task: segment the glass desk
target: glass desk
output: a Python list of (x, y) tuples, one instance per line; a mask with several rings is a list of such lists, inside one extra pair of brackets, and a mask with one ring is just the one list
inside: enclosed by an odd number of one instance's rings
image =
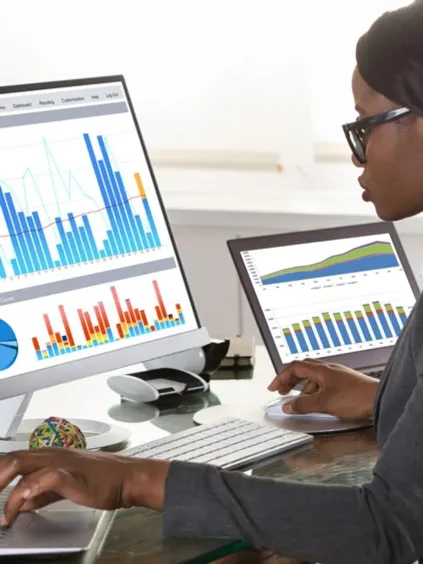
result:
[[(28, 411), (28, 417), (45, 417), (59, 415), (70, 419), (87, 417), (125, 426), (132, 431), (131, 444), (136, 445), (193, 426), (192, 416), (195, 412), (208, 406), (223, 404), (250, 405), (256, 407), (276, 398), (266, 388), (275, 373), (264, 347), (257, 347), (254, 371), (218, 375), (212, 380), (209, 392), (167, 402), (160, 407), (123, 402), (108, 388), (106, 382), (107, 376), (102, 375), (36, 393)], [(81, 557), (1, 558), (2, 562), (8, 562), (16, 564), (62, 562), (66, 564), (136, 564), (140, 563), (153, 564), (203, 563), (217, 561), (226, 555), (245, 549), (243, 543), (219, 539), (206, 540), (162, 538), (162, 517), (160, 513), (141, 508), (118, 512), (109, 534), (100, 551), (96, 550)], [(252, 470), (253, 475), (323, 483), (358, 484), (365, 482), (370, 476), (378, 453), (373, 429), (316, 437), (312, 448), (292, 455), (285, 455), (282, 459)], [(293, 561), (276, 558), (269, 560), (268, 554), (262, 561), (280, 563)], [(247, 562), (247, 558), (242, 556), (239, 560), (228, 559), (221, 562)], [(253, 562), (262, 562), (257, 554)]]

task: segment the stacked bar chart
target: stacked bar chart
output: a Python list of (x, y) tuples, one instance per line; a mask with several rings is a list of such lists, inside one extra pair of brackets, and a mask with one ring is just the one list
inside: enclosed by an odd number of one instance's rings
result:
[(291, 354), (308, 353), (315, 351), (342, 347), (355, 344), (377, 342), (398, 337), (407, 320), (407, 315), (403, 306), (394, 306), (390, 303), (382, 303), (378, 301), (363, 304), (359, 309), (333, 312), (323, 312), (323, 313), (282, 328), (282, 335)]
[[(154, 310), (154, 316), (149, 316), (144, 309), (135, 306), (129, 298), (121, 299), (115, 286), (110, 286), (110, 295), (114, 307), (108, 311), (103, 301), (99, 301), (92, 308), (91, 312), (78, 308), (72, 311), (73, 318), (78, 318), (79, 326), (73, 327), (69, 320), (68, 313), (63, 305), (59, 304), (58, 309), (62, 323), (62, 327), (53, 327), (50, 317), (46, 312), (43, 316), (44, 324), (49, 339), (45, 342), (35, 335), (32, 339), (32, 344), (38, 360), (42, 360), (114, 343), (154, 332), (160, 331), (185, 324), (185, 319), (180, 303), (175, 303), (175, 313), (169, 313), (165, 305), (158, 282), (154, 279), (152, 283), (157, 301)], [(119, 321), (113, 324), (110, 320), (113, 316)], [(83, 335), (83, 339), (77, 340), (76, 334)]]
[(337, 275), (346, 275), (350, 274), (398, 267), (399, 264), (391, 243), (383, 241), (373, 241), (373, 242), (358, 246), (342, 253), (336, 254), (318, 262), (283, 269), (260, 276), (261, 283), (265, 286), (276, 284), (289, 283)]
[[(28, 213), (21, 211), (11, 193), (0, 186), (0, 208), (7, 230), (7, 236), (10, 240), (14, 255), (7, 260), (0, 259), (0, 278), (19, 276), (140, 252), (159, 248), (161, 244), (160, 238), (140, 174), (136, 171), (129, 180), (132, 184), (130, 192), (120, 171), (113, 167), (105, 139), (101, 134), (96, 137), (96, 148), (89, 134), (85, 133), (81, 139), (89, 158), (93, 176), (93, 182), (99, 195), (100, 209), (88, 213), (76, 215), (70, 211), (64, 216), (56, 216), (52, 222), (43, 225), (39, 210), (34, 210)], [(93, 220), (97, 214), (105, 214), (108, 225), (103, 229), (94, 228)]]

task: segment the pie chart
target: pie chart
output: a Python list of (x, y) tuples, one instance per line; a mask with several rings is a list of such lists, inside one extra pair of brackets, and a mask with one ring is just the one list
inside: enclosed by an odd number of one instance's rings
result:
[(18, 353), (18, 344), (16, 336), (12, 328), (4, 321), (0, 319), (0, 371), (3, 371), (11, 367), (14, 363), (17, 357)]

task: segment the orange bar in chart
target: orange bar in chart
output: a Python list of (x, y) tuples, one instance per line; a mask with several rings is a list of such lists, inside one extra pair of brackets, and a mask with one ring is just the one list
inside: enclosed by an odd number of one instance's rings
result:
[(59, 310), (65, 330), (68, 342), (71, 347), (75, 347), (75, 344), (73, 336), (63, 305), (59, 305)]
[(118, 324), (116, 325), (118, 333), (120, 339), (124, 339), (125, 336), (124, 335), (122, 328), (120, 324)]
[(113, 298), (119, 317), (121, 323), (125, 321), (125, 318), (123, 312), (118, 295), (117, 294), (116, 288), (112, 285), (111, 290), (111, 291)]
[(90, 343), (91, 339), (89, 331), (87, 327), (83, 313), (81, 309), (78, 309), (77, 311), (80, 321), (84, 334), (86, 341)]
[(98, 305), (99, 308), (102, 315), (102, 318), (106, 329), (110, 329), (111, 328), (105, 308), (103, 302), (99, 302)]
[(139, 193), (141, 198), (144, 199), (146, 198), (146, 194), (145, 191), (141, 177), (139, 173), (135, 173), (134, 176), (134, 177), (136, 181)]
[(47, 330), (50, 339), (54, 339), (54, 332), (49, 318), (47, 314), (44, 314), (43, 316)]
[(158, 285), (157, 281), (153, 280), (153, 284), (154, 288), (159, 304), (160, 309), (162, 313), (163, 319), (166, 320), (167, 318), (167, 314), (163, 299)]
[(134, 310), (132, 306), (131, 301), (128, 299), (125, 300), (125, 301), (131, 321), (135, 326), (137, 322), (135, 315)]
[(36, 352), (39, 352), (41, 350), (38, 339), (37, 337), (33, 337), (32, 340), (33, 345)]
[(99, 324), (99, 328), (102, 335), (106, 336), (106, 331), (102, 317), (99, 306), (94, 306), (94, 309), (97, 320)]

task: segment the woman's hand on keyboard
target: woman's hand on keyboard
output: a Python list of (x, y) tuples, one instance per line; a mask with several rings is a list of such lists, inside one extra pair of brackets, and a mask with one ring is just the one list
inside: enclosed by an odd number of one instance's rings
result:
[(169, 463), (164, 461), (138, 459), (102, 453), (70, 449), (61, 449), (48, 448), (44, 449), (16, 452), (0, 458), (0, 492), (4, 489), (17, 477), (23, 476), (11, 493), (4, 509), (4, 515), (0, 519), (0, 526), (8, 526), (13, 523), (19, 513), (38, 509), (61, 499), (67, 499), (77, 504), (103, 510), (112, 510), (120, 508), (143, 505), (156, 509), (162, 509), (164, 500), (164, 487), (168, 471)]
[(286, 395), (300, 383), (305, 383), (298, 397), (283, 404), (284, 412), (293, 414), (326, 413), (340, 418), (361, 420), (371, 418), (373, 411), (373, 405), (378, 383), (375, 379), (343, 366), (336, 364), (330, 364), (317, 360), (308, 359), (303, 361), (295, 361), (282, 371), (271, 383), (268, 389), (272, 391), (277, 391), (282, 395)]

